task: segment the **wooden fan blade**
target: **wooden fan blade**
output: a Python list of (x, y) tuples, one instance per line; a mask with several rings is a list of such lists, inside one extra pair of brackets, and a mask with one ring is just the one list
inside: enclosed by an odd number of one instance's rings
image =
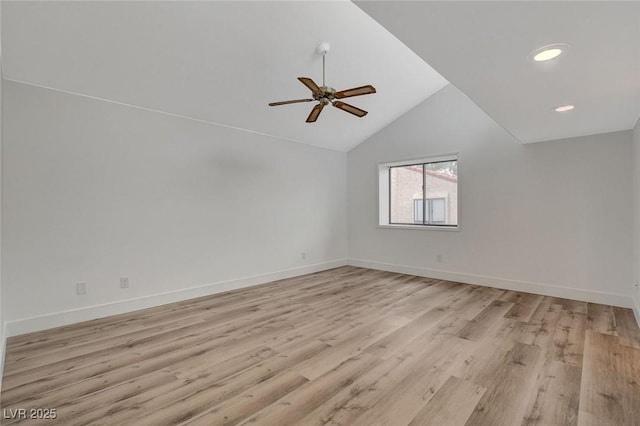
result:
[(306, 102), (310, 102), (315, 100), (313, 99), (300, 99), (298, 100), (293, 100), (277, 102), (269, 103), (269, 106), (276, 106), (288, 104)]
[(314, 107), (306, 120), (307, 123), (311, 123), (316, 121), (322, 110), (324, 106), (324, 103), (320, 103), (315, 106)]
[(359, 117), (363, 117), (368, 114), (368, 112), (348, 104), (347, 104), (343, 102), (337, 101), (333, 103), (333, 106), (347, 112), (357, 116)]
[(335, 93), (335, 98), (341, 99), (351, 97), (364, 95), (376, 93), (376, 89), (371, 85), (366, 85), (364, 86), (358, 87), (340, 91)]
[(321, 94), (321, 91), (317, 84), (310, 78), (304, 77), (298, 77), (298, 80), (301, 82), (313, 92), (311, 93), (317, 94)]

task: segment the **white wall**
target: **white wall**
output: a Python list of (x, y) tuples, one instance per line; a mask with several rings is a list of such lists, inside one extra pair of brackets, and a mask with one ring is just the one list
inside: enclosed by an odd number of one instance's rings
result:
[[(450, 85), (348, 153), (349, 256), (354, 264), (449, 279), (626, 306), (630, 306), (630, 283), (632, 279), (631, 194), (631, 132), (622, 132), (533, 144), (521, 145), (454, 87)], [(377, 163), (446, 154), (459, 151), (460, 232), (377, 228)], [(442, 254), (442, 262), (436, 262), (437, 254)]]
[[(346, 154), (82, 97), (6, 81), (4, 88), (3, 204), (3, 299), (11, 301), (4, 306), (10, 335), (127, 310), (330, 267), (346, 258)], [(82, 297), (75, 294), (76, 282), (86, 281), (90, 292)], [(129, 276), (131, 288), (122, 291), (119, 286), (119, 277)], [(175, 293), (170, 292), (213, 283), (224, 284)], [(112, 303), (135, 298), (144, 298), (130, 303)], [(83, 308), (108, 304), (88, 311)]]
[(634, 224), (633, 229), (634, 247), (633, 256), (634, 278), (633, 284), (634, 306), (634, 310), (639, 326), (640, 324), (640, 117), (633, 130), (633, 195), (634, 206), (633, 211)]
[[(347, 255), (347, 211), (349, 256), (355, 264), (628, 306), (633, 265), (638, 266), (638, 252), (632, 256), (632, 154), (631, 131), (521, 146), (454, 87), (449, 86), (352, 151), (346, 154), (6, 81), (3, 89), (2, 250), (3, 316), (10, 323), (9, 335), (24, 332), (339, 265)], [(460, 152), (460, 232), (377, 229), (377, 163), (455, 152)], [(75, 282), (89, 283), (89, 295), (75, 296)], [(638, 171), (639, 131), (636, 125), (633, 157)], [(119, 277), (129, 276), (132, 288), (120, 290)], [(634, 190), (638, 204), (638, 173)], [(443, 262), (436, 262), (436, 254), (443, 254)]]

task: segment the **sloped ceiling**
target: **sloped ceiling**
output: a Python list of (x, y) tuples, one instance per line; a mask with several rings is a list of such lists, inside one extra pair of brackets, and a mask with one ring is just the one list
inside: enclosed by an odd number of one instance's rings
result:
[[(631, 129), (640, 115), (640, 2), (540, 1), (476, 1), (466, 2), (364, 1), (357, 4), (412, 49), (519, 140), (526, 143)], [(570, 47), (566, 54), (546, 63), (535, 63), (526, 57), (534, 50), (553, 43), (568, 43)], [(558, 114), (552, 108), (564, 104), (575, 104), (575, 110)]]
[[(446, 80), (384, 28), (350, 1), (311, 2), (22, 2), (2, 1), (2, 36), (3, 70), (6, 79), (137, 106), (337, 150), (349, 150), (447, 84)], [(266, 106), (271, 101), (305, 98), (311, 93), (295, 77), (306, 76), (322, 82), (322, 59), (314, 52), (320, 42), (328, 42), (332, 45), (327, 60), (327, 84), (339, 90), (371, 83), (377, 88), (378, 94), (353, 98), (347, 101), (370, 112), (362, 120), (334, 108), (326, 108), (316, 124), (304, 123), (313, 105), (308, 103), (276, 107)]]

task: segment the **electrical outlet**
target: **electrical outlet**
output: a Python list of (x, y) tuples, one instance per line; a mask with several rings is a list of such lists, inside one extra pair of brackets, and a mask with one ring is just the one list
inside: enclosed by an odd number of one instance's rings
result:
[(76, 294), (79, 295), (83, 295), (87, 294), (87, 282), (78, 282), (76, 285)]
[(301, 259), (305, 260), (307, 257), (307, 253), (305, 252), (301, 252)]
[(440, 263), (443, 261), (443, 257), (442, 254), (437, 254), (436, 257), (436, 261)]
[(121, 277), (120, 280), (120, 288), (125, 289), (125, 288), (129, 288), (129, 278), (127, 277)]

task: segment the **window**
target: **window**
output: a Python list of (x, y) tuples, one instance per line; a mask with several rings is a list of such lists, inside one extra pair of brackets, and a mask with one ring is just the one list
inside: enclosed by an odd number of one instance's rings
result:
[(379, 210), (380, 225), (403, 226), (401, 225), (458, 228), (458, 172), (457, 168), (458, 162), (457, 156), (443, 157), (404, 162), (381, 164), (379, 168)]

